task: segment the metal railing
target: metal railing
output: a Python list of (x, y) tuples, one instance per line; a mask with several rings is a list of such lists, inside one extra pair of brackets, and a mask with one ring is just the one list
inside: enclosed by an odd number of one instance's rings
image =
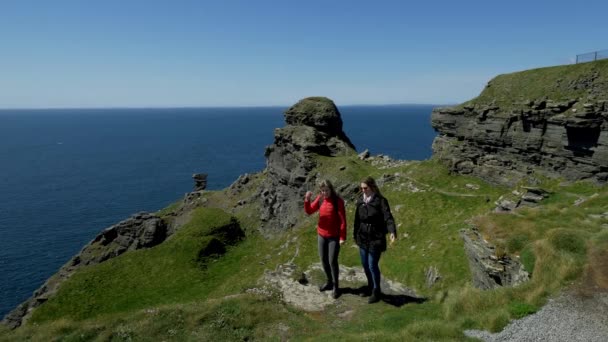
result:
[(576, 55), (576, 64), (581, 63), (589, 62), (608, 58), (608, 50), (602, 50), (600, 51), (596, 51), (588, 53)]

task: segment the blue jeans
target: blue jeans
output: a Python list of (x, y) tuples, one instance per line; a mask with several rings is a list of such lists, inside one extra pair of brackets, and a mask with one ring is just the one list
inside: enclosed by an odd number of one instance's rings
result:
[(367, 278), (369, 287), (375, 290), (380, 290), (380, 282), (381, 276), (379, 268), (379, 263), (381, 252), (373, 251), (369, 251), (363, 248), (360, 248), (360, 252), (361, 262)]

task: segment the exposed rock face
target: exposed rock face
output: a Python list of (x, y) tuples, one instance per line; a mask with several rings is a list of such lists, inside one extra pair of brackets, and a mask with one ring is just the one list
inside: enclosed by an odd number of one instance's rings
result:
[(452, 171), (463, 174), (472, 174), (494, 183), (514, 185), (518, 180), (536, 170), (552, 176), (562, 176), (569, 180), (592, 179), (602, 182), (608, 181), (608, 101), (575, 99), (559, 102), (544, 99), (500, 106), (491, 104), (435, 109), (432, 114), (432, 125), (439, 134), (433, 143), (434, 155), (449, 166)]
[[(335, 303), (336, 299), (331, 298), (331, 291), (319, 292), (319, 285), (323, 284), (325, 277), (320, 263), (315, 263), (307, 270), (300, 274), (296, 274), (296, 265), (289, 263), (278, 265), (275, 271), (267, 271), (261, 280), (264, 285), (269, 285), (280, 292), (282, 301), (305, 311), (321, 311), (326, 307)], [(409, 302), (421, 303), (427, 299), (419, 295), (413, 290), (396, 281), (381, 277), (381, 287), (384, 301), (392, 305), (399, 306)], [(367, 305), (367, 301), (362, 301), (358, 296), (361, 287), (368, 283), (362, 267), (351, 267), (340, 265), (341, 292), (344, 296), (353, 295), (357, 297), (358, 301)], [(263, 289), (252, 289), (248, 292), (263, 294), (270, 291)]]
[(494, 211), (497, 212), (509, 212), (514, 210), (520, 207), (527, 206), (537, 206), (540, 202), (549, 197), (551, 193), (541, 188), (535, 187), (522, 187), (523, 193), (519, 191), (513, 191), (512, 195), (517, 196), (514, 198), (505, 198), (505, 196), (501, 196), (495, 203), (497, 205)]
[(267, 177), (256, 197), (262, 201), (262, 209), (261, 218), (264, 223), (264, 229), (288, 229), (296, 223), (296, 219), (303, 211), (303, 196), (307, 190), (315, 190), (316, 175), (310, 173), (316, 165), (315, 156), (334, 156), (355, 153), (355, 148), (343, 131), (341, 115), (333, 102), (329, 99), (322, 97), (310, 97), (300, 101), (285, 112), (286, 127), (275, 129), (274, 143), (266, 148), (265, 154), (267, 161), (267, 166), (265, 170)]
[(146, 213), (139, 213), (104, 230), (92, 241), (83, 248), (80, 253), (75, 256), (63, 266), (38, 289), (34, 293), (32, 297), (12, 311), (1, 322), (11, 328), (19, 327), (32, 310), (46, 301), (57, 291), (62, 282), (70, 277), (79, 267), (97, 264), (120, 255), (129, 250), (134, 250), (152, 247), (164, 241), (167, 237), (167, 226), (163, 220), (154, 215)]
[(464, 230), (460, 232), (464, 242), (465, 248), (469, 261), (474, 286), (481, 289), (491, 289), (504, 286), (515, 286), (529, 280), (529, 275), (524, 269), (523, 265), (518, 261), (508, 256), (497, 257), (494, 247), (488, 244), (482, 237), (476, 229)]
[(141, 212), (133, 215), (129, 218), (118, 223), (104, 230), (76, 256), (75, 262), (85, 265), (96, 264), (117, 256), (129, 250), (134, 250), (152, 247), (164, 241), (167, 236), (167, 225), (158, 217), (149, 213)]
[(208, 175), (206, 174), (193, 174), (193, 176), (192, 176), (195, 182), (194, 192), (195, 191), (201, 191), (206, 189), (207, 183), (207, 179)]

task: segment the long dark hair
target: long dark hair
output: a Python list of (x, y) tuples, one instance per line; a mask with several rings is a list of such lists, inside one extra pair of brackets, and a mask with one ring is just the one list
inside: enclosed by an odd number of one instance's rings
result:
[(338, 205), (340, 197), (336, 192), (334, 186), (329, 180), (325, 179), (319, 183), (319, 188), (321, 189), (325, 188), (329, 190), (330, 193), (329, 198), (330, 201), (333, 205), (336, 212), (337, 214), (338, 212)]
[(380, 196), (382, 196), (382, 195), (377, 185), (375, 179), (370, 176), (368, 176), (363, 179), (362, 179), (360, 183), (363, 183), (370, 187), (372, 191), (376, 194)]

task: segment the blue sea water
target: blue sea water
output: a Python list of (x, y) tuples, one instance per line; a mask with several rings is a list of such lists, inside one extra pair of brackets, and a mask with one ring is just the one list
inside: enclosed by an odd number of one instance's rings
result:
[[(192, 173), (208, 173), (208, 189), (222, 189), (229, 185), (241, 174), (261, 171), (265, 167), (264, 148), (273, 142), (273, 128), (284, 126), (283, 107), (255, 107), (247, 108), (113, 109), (0, 110), (0, 318), (28, 298), (41, 284), (103, 229), (139, 211), (156, 211), (179, 199), (193, 188)], [(430, 126), (430, 115), (433, 105), (391, 105), (387, 106), (340, 106), (346, 133), (359, 151), (369, 149), (372, 154), (385, 154), (398, 159), (421, 160), (431, 157), (431, 143), (436, 134)]]

